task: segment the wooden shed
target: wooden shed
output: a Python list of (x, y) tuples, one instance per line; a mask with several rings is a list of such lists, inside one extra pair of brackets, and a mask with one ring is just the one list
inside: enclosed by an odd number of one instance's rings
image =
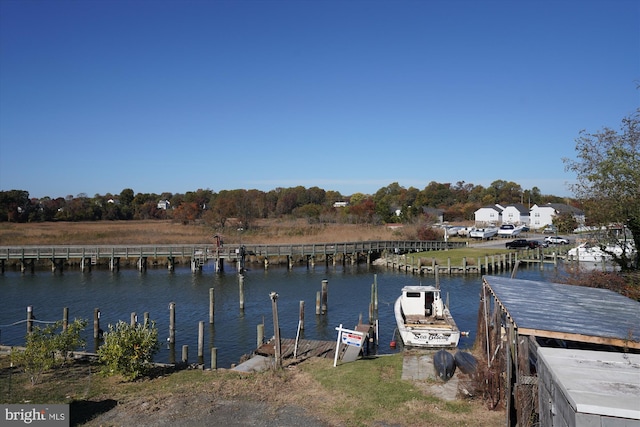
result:
[(538, 351), (540, 347), (575, 349), (640, 354), (640, 303), (609, 290), (495, 276), (484, 276), (479, 308), (477, 342), (485, 353), (489, 370), (497, 371), (495, 392), (501, 394), (494, 399), (505, 399), (508, 426), (551, 425), (541, 423), (538, 395)]

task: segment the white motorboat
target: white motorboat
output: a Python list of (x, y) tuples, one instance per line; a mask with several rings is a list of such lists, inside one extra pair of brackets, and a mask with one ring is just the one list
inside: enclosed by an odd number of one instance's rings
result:
[[(568, 254), (570, 260), (574, 260), (580, 262), (600, 262), (604, 261), (607, 262), (613, 259), (612, 253), (618, 256), (622, 256), (623, 252), (623, 248), (622, 244), (618, 245), (608, 245), (603, 248), (599, 245), (586, 242), (581, 244), (576, 247), (569, 250), (567, 254)], [(628, 244), (625, 251), (629, 254), (634, 253), (635, 251), (632, 245)]]
[(499, 237), (512, 237), (516, 236), (522, 232), (524, 227), (525, 226), (517, 226), (513, 224), (504, 224), (502, 225), (501, 225), (497, 233)]
[(409, 347), (436, 348), (453, 348), (457, 347), (461, 334), (448, 308), (441, 298), (440, 289), (433, 286), (404, 286), (400, 297), (395, 302), (394, 309), (397, 325), (397, 329), (404, 346)]
[(486, 228), (476, 228), (470, 231), (469, 233), (469, 237), (483, 239), (488, 239), (496, 236), (498, 232), (499, 229), (496, 227), (488, 227)]

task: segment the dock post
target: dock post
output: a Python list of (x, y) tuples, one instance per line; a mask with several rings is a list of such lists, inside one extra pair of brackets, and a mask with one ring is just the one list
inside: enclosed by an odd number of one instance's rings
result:
[(69, 310), (69, 308), (68, 307), (64, 307), (63, 310), (63, 320), (62, 325), (63, 331), (66, 331), (68, 326)]
[(31, 306), (27, 306), (27, 333), (30, 334), (33, 330), (33, 318), (34, 320), (33, 311), (33, 306), (29, 305)]
[(467, 261), (466, 257), (463, 257), (462, 261), (463, 265), (463, 274), (467, 274)]
[(169, 325), (169, 343), (171, 344), (175, 344), (175, 302), (171, 302), (169, 305), (170, 314)]
[(97, 307), (94, 310), (94, 319), (93, 324), (94, 322), (94, 328), (93, 335), (95, 340), (99, 339), (100, 335), (100, 311)]
[(211, 350), (211, 368), (212, 370), (216, 370), (217, 368), (217, 349), (216, 347), (212, 347)]
[(145, 328), (150, 326), (150, 319), (149, 312), (144, 312), (143, 315), (143, 324)]
[(310, 257), (310, 262), (311, 268), (315, 268), (315, 257), (316, 256), (312, 255)]
[(204, 321), (200, 321), (199, 323), (198, 334), (198, 363), (203, 365), (204, 361)]
[(145, 257), (140, 257), (137, 262), (137, 266), (139, 271), (141, 272), (146, 271), (147, 265), (147, 258)]
[(264, 269), (267, 270), (269, 266), (269, 260), (266, 256), (264, 259)]
[(260, 348), (264, 342), (264, 323), (262, 323), (257, 325), (257, 347), (255, 348)]
[(137, 316), (135, 312), (132, 312), (130, 318), (130, 324), (131, 326), (135, 326), (137, 323)]
[(182, 348), (182, 354), (181, 359), (182, 363), (187, 364), (188, 362), (188, 345), (183, 345)]
[(299, 317), (300, 329), (303, 330), (304, 330), (304, 308), (305, 304), (303, 300), (302, 299), (299, 303)]
[(281, 352), (281, 347), (280, 332), (278, 316), (277, 303), (278, 294), (275, 292), (271, 292), (270, 297), (272, 301), (273, 321), (274, 326), (275, 352), (275, 364), (277, 368), (282, 367)]
[(167, 267), (169, 271), (174, 271), (175, 267), (175, 258), (171, 256), (167, 258)]
[(209, 323), (212, 324), (214, 323), (215, 300), (214, 288), (210, 288), (209, 291)]
[(239, 300), (240, 310), (244, 312), (244, 277), (243, 273), (238, 275), (239, 283)]
[(322, 280), (322, 303), (321, 310), (323, 315), (327, 312), (328, 308), (328, 280), (324, 279), (326, 280)]
[(319, 290), (316, 295), (316, 310), (315, 308), (316, 315), (320, 315), (321, 313), (321, 293)]
[(117, 257), (111, 257), (109, 263), (110, 272), (111, 271), (118, 271), (119, 269), (119, 258)]

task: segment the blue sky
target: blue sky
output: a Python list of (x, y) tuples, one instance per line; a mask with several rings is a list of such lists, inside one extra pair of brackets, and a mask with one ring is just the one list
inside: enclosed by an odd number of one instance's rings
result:
[(575, 140), (583, 128), (591, 133), (606, 127), (619, 128), (621, 120), (640, 106), (640, 3), (635, 0), (569, 1), (179, 1), (50, 1), (0, 0), (0, 190), (23, 189), (33, 197), (117, 193), (126, 187), (142, 193), (182, 193), (195, 190), (270, 189), (300, 185), (338, 191), (345, 195), (374, 192), (393, 182), (422, 189), (430, 182), (461, 182), (487, 186), (497, 179), (517, 182), (526, 190), (536, 186), (543, 194), (572, 195), (566, 185), (575, 178), (564, 170), (563, 157), (575, 158)]

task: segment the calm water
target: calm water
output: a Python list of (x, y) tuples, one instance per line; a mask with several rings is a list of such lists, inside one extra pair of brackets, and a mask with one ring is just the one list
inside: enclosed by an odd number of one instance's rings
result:
[[(68, 306), (70, 320), (80, 317), (89, 321), (85, 336), (88, 350), (93, 350), (93, 315), (95, 307), (101, 310), (100, 327), (104, 329), (120, 320), (129, 322), (133, 311), (141, 322), (145, 311), (158, 327), (162, 348), (155, 361), (170, 362), (170, 352), (165, 342), (169, 335), (169, 302), (176, 302), (176, 359), (180, 359), (182, 345), (189, 345), (189, 362), (197, 362), (198, 321), (205, 321), (205, 362), (209, 365), (210, 347), (218, 347), (218, 367), (228, 367), (256, 348), (258, 324), (265, 322), (265, 339), (273, 336), (273, 319), (270, 292), (276, 292), (281, 333), (283, 338), (296, 338), (300, 301), (305, 301), (305, 328), (301, 337), (307, 339), (336, 340), (335, 328), (342, 324), (348, 328), (354, 327), (360, 314), (367, 322), (372, 282), (376, 276), (378, 285), (380, 330), (378, 353), (396, 352), (389, 347), (395, 328), (393, 305), (403, 285), (433, 284), (433, 276), (417, 276), (364, 265), (286, 269), (282, 267), (271, 267), (266, 271), (259, 266), (253, 266), (244, 274), (245, 310), (240, 311), (238, 277), (229, 265), (224, 274), (215, 274), (212, 265), (206, 265), (201, 273), (193, 274), (188, 267), (177, 268), (173, 273), (159, 267), (140, 274), (136, 269), (123, 269), (118, 272), (94, 269), (91, 273), (68, 269), (62, 274), (46, 270), (23, 274), (17, 271), (6, 271), (0, 278), (0, 298), (3, 308), (0, 312), (0, 343), (4, 345), (23, 345), (27, 324), (10, 325), (26, 318), (26, 307), (32, 305), (37, 320), (52, 321), (62, 318), (63, 308)], [(439, 278), (444, 295), (449, 294), (451, 311), (460, 329), (470, 332), (470, 336), (461, 338), (460, 347), (471, 347), (474, 341), (481, 283), (480, 276), (443, 276)], [(551, 281), (556, 272), (549, 265), (543, 272), (537, 268), (519, 269), (517, 278)], [(323, 316), (315, 316), (316, 295), (324, 279), (328, 280), (328, 313)], [(215, 324), (209, 325), (209, 288), (215, 288)]]

